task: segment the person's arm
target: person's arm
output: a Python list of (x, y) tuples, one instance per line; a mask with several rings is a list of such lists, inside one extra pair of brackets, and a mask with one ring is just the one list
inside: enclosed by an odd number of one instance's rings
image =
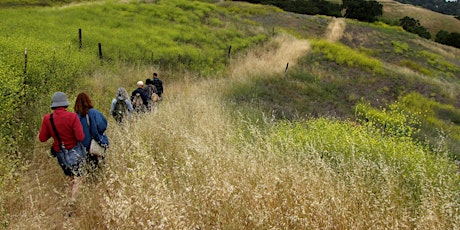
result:
[(94, 109), (90, 109), (88, 114), (90, 121), (90, 132), (92, 136), (92, 138), (96, 140), (97, 142), (101, 142), (102, 136), (106, 129), (108, 124), (107, 121), (103, 115), (103, 114), (98, 111)]
[(42, 123), (38, 137), (41, 142), (45, 142), (46, 141), (51, 137), (51, 133), (49, 131), (47, 127), (47, 124), (51, 124), (49, 122), (49, 115), (45, 115), (42, 121)]
[(72, 121), (72, 125), (75, 137), (78, 140), (76, 141), (82, 142), (84, 140), (85, 136), (81, 123), (77, 114), (74, 113), (74, 115)]
[(160, 91), (162, 92), (160, 92), (162, 95), (163, 91), (163, 82), (159, 79), (160, 84), (159, 84), (161, 88)]
[(137, 92), (137, 89), (133, 91), (131, 95), (130, 99), (132, 102)]
[(113, 99), (111, 104), (110, 113), (110, 114), (114, 115), (113, 114), (115, 107), (116, 103), (116, 99)]
[(130, 100), (126, 99), (125, 102), (128, 108), (129, 113), (132, 113), (134, 109), (133, 108), (132, 104)]

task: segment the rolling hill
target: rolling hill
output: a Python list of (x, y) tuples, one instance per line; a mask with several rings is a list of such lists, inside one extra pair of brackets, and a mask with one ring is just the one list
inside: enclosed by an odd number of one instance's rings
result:
[(394, 20), (398, 20), (406, 16), (419, 20), (420, 24), (428, 30), (434, 38), (440, 30), (444, 30), (450, 32), (455, 32), (460, 33), (460, 20), (456, 19), (454, 16), (441, 14), (430, 10), (415, 6), (407, 4), (403, 4), (395, 1), (389, 0), (380, 0), (383, 6), (383, 18)]
[[(369, 24), (348, 19), (288, 13), (273, 7), (226, 1), (161, 0), (157, 1), (115, 1), (109, 0), (68, 6), (11, 8), (0, 11), (3, 22), (0, 29), (7, 32), (0, 35), (0, 74), (3, 106), (0, 119), (11, 118), (16, 122), (2, 120), (0, 162), (0, 225), (7, 229), (373, 229), (457, 229), (460, 225), (460, 180), (458, 172), (460, 155), (460, 54), (458, 49), (441, 45), (406, 32), (399, 27), (380, 23)], [(80, 189), (77, 202), (70, 206), (68, 181), (49, 152), (50, 143), (38, 143), (36, 136), (43, 114), (48, 113), (50, 96), (57, 90), (66, 92), (71, 103), (78, 92), (88, 92), (96, 108), (103, 112), (109, 121), (108, 135), (110, 142), (105, 165), (97, 172), (89, 174)], [(159, 73), (165, 86), (164, 99), (153, 113), (137, 114), (127, 123), (116, 125), (107, 109), (119, 86), (132, 91), (137, 81), (151, 76), (154, 71)], [(11, 96), (18, 94), (26, 98), (17, 108), (27, 105), (26, 110), (16, 110)], [(78, 48), (77, 28), (83, 28), (84, 48)], [(102, 41), (104, 57), (98, 57), (95, 47)], [(25, 72), (24, 47), (30, 52)]]
[[(453, 32), (460, 32), (460, 21), (452, 16), (439, 13), (426, 9), (412, 5), (408, 4), (403, 4), (399, 2), (392, 0), (376, 0), (383, 5), (383, 12), (382, 19), (398, 23), (400, 19), (406, 16), (419, 20), (422, 26), (426, 28), (432, 35), (432, 37), (435, 37), (436, 33), (442, 30)], [(331, 2), (340, 4), (343, 2), (340, 0), (331, 0)]]

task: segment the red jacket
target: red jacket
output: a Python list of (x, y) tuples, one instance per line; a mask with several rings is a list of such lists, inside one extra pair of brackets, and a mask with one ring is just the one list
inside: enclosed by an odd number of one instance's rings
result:
[[(76, 146), (77, 141), (81, 142), (85, 138), (84, 133), (79, 119), (77, 114), (72, 112), (68, 112), (65, 108), (61, 107), (54, 110), (53, 120), (62, 142), (63, 142), (66, 149), (70, 149)], [(60, 146), (56, 136), (51, 125), (50, 118), (50, 114), (46, 114), (43, 119), (39, 135), (39, 141), (43, 142), (47, 141), (52, 136), (54, 140), (53, 144), (53, 148), (56, 152), (60, 151)]]

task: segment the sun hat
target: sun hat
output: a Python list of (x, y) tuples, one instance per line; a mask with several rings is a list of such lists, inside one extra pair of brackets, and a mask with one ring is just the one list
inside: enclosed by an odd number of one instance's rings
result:
[(137, 84), (138, 86), (143, 85), (144, 85), (143, 81), (138, 81)]
[(67, 101), (65, 93), (61, 92), (56, 92), (52, 97), (52, 101), (51, 108), (64, 107), (65, 107), (69, 106), (69, 102)]

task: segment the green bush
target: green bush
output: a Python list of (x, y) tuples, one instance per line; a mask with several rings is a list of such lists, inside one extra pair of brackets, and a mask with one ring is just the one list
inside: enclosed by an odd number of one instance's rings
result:
[[(448, 149), (450, 153), (450, 157), (454, 159), (460, 159), (460, 155), (458, 151), (460, 144), (460, 127), (459, 123), (460, 115), (460, 110), (455, 108), (451, 105), (443, 104), (431, 99), (427, 98), (420, 94), (416, 93), (411, 93), (404, 96), (399, 99), (400, 103), (404, 109), (418, 115), (421, 125), (420, 139), (427, 141), (429, 145), (435, 146), (435, 148), (442, 149)], [(439, 140), (441, 134), (445, 138), (440, 144)], [(443, 144), (443, 148), (439, 146)]]
[(405, 110), (403, 106), (402, 107), (398, 101), (394, 103), (389, 105), (388, 108), (384, 108), (378, 109), (371, 107), (369, 103), (360, 102), (356, 106), (356, 115), (359, 121), (364, 124), (369, 125), (380, 130), (382, 134), (387, 135), (394, 136), (402, 138), (412, 138), (419, 133), (420, 123), (418, 119), (417, 114), (413, 114)]
[(394, 50), (395, 53), (398, 54), (403, 54), (408, 51), (409, 47), (410, 46), (406, 43), (399, 42), (395, 41), (390, 42), (392, 43)]
[(331, 43), (324, 40), (317, 40), (312, 42), (312, 46), (315, 53), (324, 55), (328, 60), (335, 62), (340, 65), (345, 65), (350, 67), (361, 68), (367, 71), (375, 73), (383, 73), (383, 64), (378, 60), (368, 56), (340, 43)]

